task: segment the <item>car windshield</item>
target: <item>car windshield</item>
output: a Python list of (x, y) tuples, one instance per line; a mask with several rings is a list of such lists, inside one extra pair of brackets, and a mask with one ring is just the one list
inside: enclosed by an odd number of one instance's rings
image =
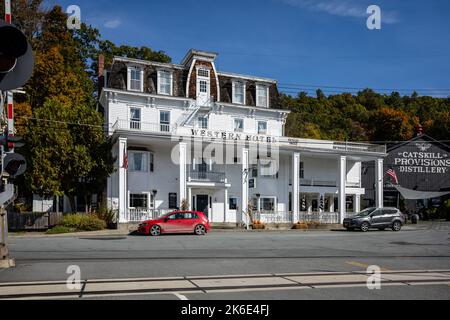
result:
[(376, 208), (367, 208), (358, 213), (357, 214), (356, 216), (360, 216), (363, 217), (367, 216), (373, 212)]

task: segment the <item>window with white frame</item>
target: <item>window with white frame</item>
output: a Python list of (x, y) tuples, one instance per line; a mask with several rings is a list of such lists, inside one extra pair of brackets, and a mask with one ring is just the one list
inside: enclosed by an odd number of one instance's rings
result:
[(141, 129), (141, 108), (133, 107), (131, 107), (130, 110), (130, 129), (134, 129), (139, 130)]
[(159, 70), (158, 73), (158, 94), (171, 95), (172, 93), (172, 74), (170, 71), (166, 70)]
[(237, 197), (230, 197), (229, 200), (229, 210), (237, 210)]
[(129, 170), (133, 172), (148, 172), (149, 168), (149, 153), (144, 151), (129, 151)]
[(200, 87), (199, 89), (201, 93), (206, 93), (208, 92), (207, 88), (208, 86), (208, 82), (204, 80), (200, 80), (199, 83)]
[(208, 118), (203, 116), (199, 116), (201, 117), (198, 117), (198, 127), (201, 129), (208, 129)]
[(243, 132), (244, 130), (244, 120), (241, 118), (235, 118), (234, 121), (234, 131), (237, 132)]
[(140, 209), (148, 209), (148, 194), (130, 194), (130, 203), (129, 207), (131, 208)]
[(170, 111), (160, 111), (160, 131), (165, 132), (169, 132), (170, 130)]
[(262, 107), (267, 108), (268, 106), (268, 87), (264, 85), (257, 85), (256, 88), (256, 106), (258, 107)]
[(135, 91), (143, 91), (143, 71), (140, 67), (134, 66), (132, 66), (128, 68), (128, 80), (129, 78), (128, 85), (128, 90)]
[(245, 83), (242, 81), (233, 81), (233, 86), (232, 84), (233, 92), (233, 100), (232, 102), (236, 104), (245, 104)]
[(209, 78), (209, 70), (205, 68), (199, 68), (197, 71), (197, 75), (200, 77), (205, 77)]
[(262, 212), (270, 213), (274, 213), (275, 211), (275, 197), (261, 197), (260, 200), (260, 208)]
[(258, 127), (258, 134), (267, 134), (267, 121), (258, 121), (257, 125)]

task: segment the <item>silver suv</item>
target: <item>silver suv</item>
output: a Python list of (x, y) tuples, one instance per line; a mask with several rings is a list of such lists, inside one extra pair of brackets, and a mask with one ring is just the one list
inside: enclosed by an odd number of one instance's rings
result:
[(391, 207), (381, 208), (377, 208), (373, 207), (365, 209), (354, 216), (344, 219), (343, 226), (348, 230), (360, 229), (361, 231), (366, 232), (372, 228), (381, 230), (385, 230), (386, 228), (390, 228), (394, 231), (400, 231), (405, 222), (404, 215), (396, 208)]

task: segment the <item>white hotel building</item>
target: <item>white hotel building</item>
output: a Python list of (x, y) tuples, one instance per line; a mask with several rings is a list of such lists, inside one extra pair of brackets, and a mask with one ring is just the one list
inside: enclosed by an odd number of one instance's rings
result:
[(284, 136), (285, 122), (289, 112), (281, 107), (276, 80), (219, 71), (215, 66), (216, 53), (190, 50), (180, 64), (170, 64), (116, 57), (107, 75), (100, 97), (109, 134), (116, 142), (113, 152), (116, 157), (116, 172), (109, 178), (106, 191), (109, 206), (119, 211), (120, 223), (136, 222), (179, 207), (184, 199), (190, 209), (205, 212), (212, 223), (248, 223), (248, 205), (252, 204), (257, 217), (266, 222), (289, 223), (304, 219), (315, 219), (327, 223), (340, 223), (348, 211), (358, 211), (365, 189), (361, 187), (361, 162), (371, 161), (375, 162), (375, 177), (376, 203), (382, 207), (383, 191), (383, 159), (386, 155), (385, 146), (367, 144), (292, 138)]

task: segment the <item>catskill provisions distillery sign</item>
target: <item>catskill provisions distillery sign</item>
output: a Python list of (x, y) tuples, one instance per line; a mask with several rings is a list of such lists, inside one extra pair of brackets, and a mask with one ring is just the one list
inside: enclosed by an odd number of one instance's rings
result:
[(450, 159), (448, 154), (439, 149), (439, 152), (433, 152), (431, 143), (416, 143), (417, 150), (410, 150), (399, 152), (394, 159), (395, 166), (400, 173), (415, 173), (438, 174), (445, 174), (449, 172), (450, 168)]

